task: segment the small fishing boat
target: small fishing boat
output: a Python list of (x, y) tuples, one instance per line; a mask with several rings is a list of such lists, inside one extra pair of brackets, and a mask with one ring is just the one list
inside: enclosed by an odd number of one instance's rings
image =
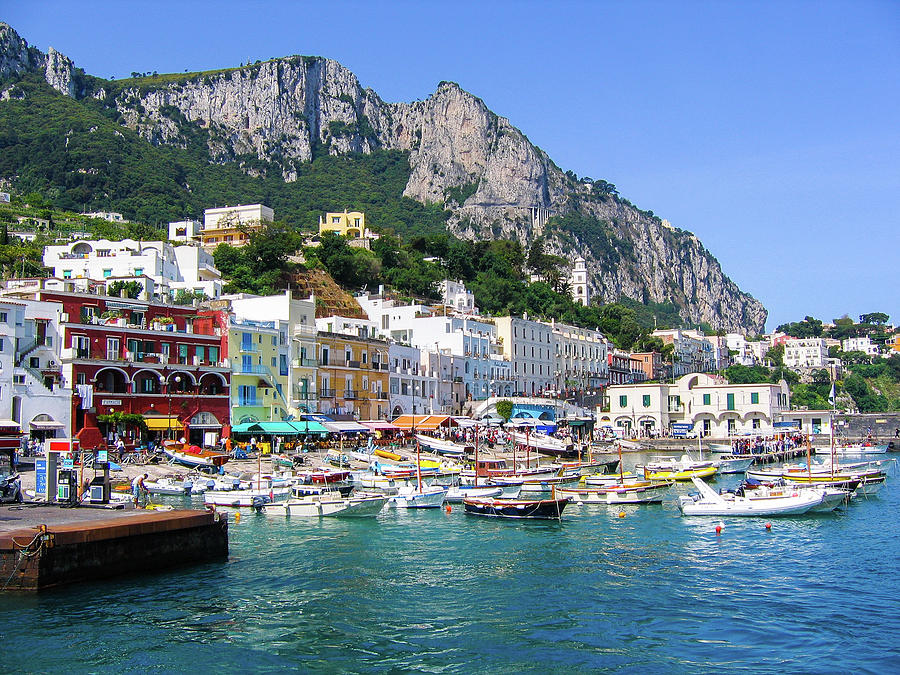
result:
[(707, 447), (710, 452), (720, 454), (731, 454), (733, 451), (733, 446), (729, 443), (708, 443)]
[(678, 503), (683, 515), (722, 516), (758, 516), (762, 517), (800, 515), (808, 512), (823, 503), (825, 499), (824, 493), (816, 490), (788, 490), (765, 496), (753, 498), (732, 493), (719, 494), (699, 478), (695, 477), (691, 481), (700, 490), (699, 494), (681, 496)]
[(466, 514), (498, 518), (521, 519), (550, 519), (559, 520), (565, 507), (571, 500), (567, 497), (544, 500), (531, 500), (484, 498), (468, 498), (463, 501), (464, 509)]
[(717, 467), (710, 461), (700, 461), (692, 459), (688, 454), (683, 454), (680, 459), (669, 457), (657, 457), (642, 466), (635, 466), (635, 472), (643, 472), (644, 480), (665, 480), (688, 481), (695, 477), (700, 478), (707, 478), (715, 475), (718, 471)]
[(389, 459), (395, 461), (399, 461), (403, 459), (401, 455), (396, 453), (381, 449), (377, 449), (373, 451), (374, 455), (385, 459)]
[(373, 495), (365, 494), (345, 497), (337, 492), (324, 492), (319, 494), (312, 494), (290, 500), (262, 505), (261, 510), (268, 515), (279, 515), (304, 518), (313, 517), (373, 517), (379, 514), (389, 498), (384, 495)]
[(195, 445), (170, 441), (163, 441), (162, 451), (170, 460), (191, 468), (213, 470), (225, 464), (229, 459), (229, 455), (216, 451), (205, 450)]
[(170, 477), (162, 477), (155, 481), (145, 481), (144, 486), (150, 494), (173, 496), (183, 496), (191, 493), (193, 488), (193, 482), (189, 480), (181, 480)]
[(503, 494), (504, 488), (502, 487), (487, 485), (476, 486), (472, 485), (457, 485), (449, 488), (445, 497), (445, 501), (449, 503), (462, 503), (465, 498), (485, 498), (498, 497)]
[(446, 491), (443, 487), (435, 486), (404, 486), (397, 489), (397, 493), (389, 497), (389, 504), (396, 508), (440, 508), (444, 502)]

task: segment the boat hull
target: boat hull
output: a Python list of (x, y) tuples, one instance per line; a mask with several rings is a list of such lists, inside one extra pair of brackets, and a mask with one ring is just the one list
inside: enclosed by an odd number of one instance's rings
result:
[(263, 511), (270, 515), (284, 515), (290, 517), (299, 518), (340, 517), (375, 517), (380, 513), (387, 501), (387, 497), (332, 498), (322, 497), (292, 500), (263, 506)]
[(571, 501), (567, 498), (544, 500), (509, 500), (487, 499), (465, 499), (463, 503), (466, 514), (487, 517), (513, 519), (560, 519), (564, 508)]

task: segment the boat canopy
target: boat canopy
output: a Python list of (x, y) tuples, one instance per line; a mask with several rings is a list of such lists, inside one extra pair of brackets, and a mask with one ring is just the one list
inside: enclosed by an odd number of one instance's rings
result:
[(450, 426), (454, 425), (453, 419), (447, 415), (420, 415), (404, 414), (393, 420), (393, 424), (399, 428), (405, 430), (427, 431), (435, 429), (442, 426)]

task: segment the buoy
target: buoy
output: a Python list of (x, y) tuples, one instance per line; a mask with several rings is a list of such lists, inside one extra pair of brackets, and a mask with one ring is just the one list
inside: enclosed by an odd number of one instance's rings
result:
[(445, 508), (447, 513), (451, 513), (452, 511), (452, 506), (449, 504), (447, 504)]
[(625, 518), (626, 514), (623, 510), (618, 513), (618, 517), (621, 518)]
[(721, 525), (716, 525), (715, 530), (715, 531), (717, 535), (721, 534), (722, 530), (723, 529)]
[(240, 522), (241, 518), (241, 513), (239, 512), (238, 511), (235, 515), (235, 522), (238, 523)]
[(768, 522), (764, 524), (767, 531), (771, 530), (771, 524), (772, 523)]

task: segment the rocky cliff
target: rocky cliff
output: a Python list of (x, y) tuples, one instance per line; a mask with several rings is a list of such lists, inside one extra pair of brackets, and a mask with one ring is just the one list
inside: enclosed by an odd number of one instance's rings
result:
[(580, 254), (587, 259), (592, 295), (610, 302), (624, 295), (637, 299), (676, 302), (685, 320), (725, 328), (763, 329), (767, 311), (724, 275), (718, 262), (693, 235), (666, 226), (660, 219), (631, 205), (603, 182), (580, 181), (561, 170), (506, 119), (491, 112), (481, 100), (452, 83), (442, 83), (428, 100), (409, 103), (386, 103), (337, 62), (324, 58), (294, 56), (221, 71), (109, 81), (80, 77), (69, 59), (51, 49), (46, 55), (27, 45), (10, 27), (0, 23), (0, 79), (9, 80), (28, 72), (41, 72), (49, 84), (63, 94), (77, 98), (91, 97), (116, 110), (119, 120), (152, 143), (186, 146), (202, 132), (211, 162), (240, 162), (249, 173), (260, 171), (258, 159), (276, 164), (287, 182), (296, 179), (298, 168), (320, 151), (332, 154), (367, 153), (379, 148), (409, 152), (410, 175), (404, 194), (421, 202), (443, 202), (453, 214), (448, 227), (461, 238), (516, 238), (527, 248), (538, 236), (544, 239), (545, 249), (571, 259)]

